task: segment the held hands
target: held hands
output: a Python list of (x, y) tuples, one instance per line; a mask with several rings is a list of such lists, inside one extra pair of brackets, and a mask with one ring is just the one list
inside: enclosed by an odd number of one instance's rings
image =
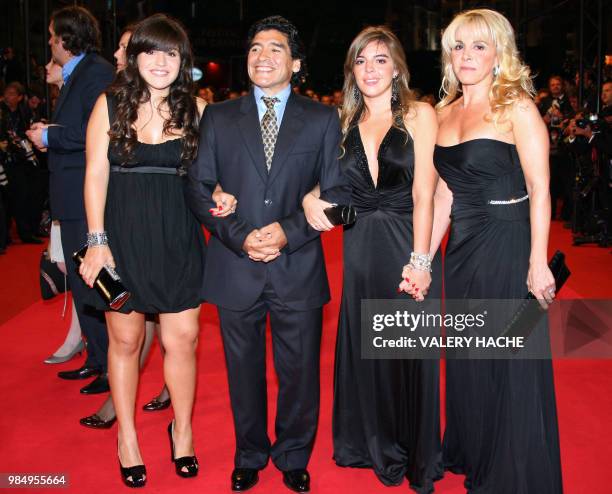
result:
[(41, 151), (46, 149), (43, 143), (42, 138), (43, 129), (47, 128), (49, 126), (41, 122), (35, 122), (26, 133), (28, 139)]
[(89, 247), (79, 269), (79, 273), (87, 285), (91, 288), (93, 285), (99, 273), (104, 266), (109, 266), (115, 268), (115, 263), (112, 254), (108, 245), (96, 245), (98, 246)]
[(308, 193), (303, 199), (302, 204), (307, 221), (312, 228), (318, 231), (330, 231), (335, 226), (330, 222), (325, 214), (324, 209), (332, 206), (332, 204), (316, 197), (312, 193)]
[(283, 230), (279, 223), (275, 222), (260, 229), (255, 229), (247, 236), (243, 245), (243, 249), (247, 254), (251, 260), (258, 262), (263, 262), (267, 263), (275, 259), (281, 255), (281, 249), (287, 245), (287, 239)]
[(215, 202), (217, 206), (217, 209), (210, 209), (209, 211), (212, 216), (219, 217), (224, 217), (228, 216), (236, 211), (238, 201), (233, 195), (222, 191), (218, 185), (213, 194), (212, 193), (212, 198)]
[(551, 271), (546, 263), (530, 265), (527, 278), (527, 286), (529, 291), (536, 297), (542, 308), (546, 310), (555, 298), (555, 293), (556, 289), (555, 285), (555, 281)]
[(419, 270), (414, 268), (409, 264), (404, 266), (402, 273), (402, 277), (403, 281), (399, 284), (398, 292), (404, 292), (412, 296), (415, 301), (419, 302), (423, 301), (428, 292), (429, 287), (431, 283), (431, 275), (429, 271)]

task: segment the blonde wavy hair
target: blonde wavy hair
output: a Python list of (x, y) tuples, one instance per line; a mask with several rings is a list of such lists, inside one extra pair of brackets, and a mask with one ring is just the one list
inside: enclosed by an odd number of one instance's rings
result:
[(441, 101), (435, 106), (438, 111), (453, 102), (461, 91), (461, 84), (454, 73), (451, 61), (451, 53), (456, 43), (456, 33), (462, 26), (469, 26), (477, 36), (484, 40), (491, 40), (496, 47), (498, 62), (498, 71), (489, 90), (489, 98), (493, 122), (497, 125), (503, 122), (508, 112), (517, 101), (524, 97), (534, 98), (535, 90), (529, 68), (521, 59), (516, 44), (514, 31), (509, 21), (501, 13), (488, 9), (475, 9), (459, 13), (444, 31), (442, 38), (442, 84), (440, 90)]
[(392, 125), (408, 135), (404, 122), (404, 118), (412, 109), (415, 99), (413, 93), (409, 87), (410, 75), (407, 65), (404, 50), (397, 36), (387, 26), (370, 26), (362, 30), (355, 38), (350, 45), (344, 64), (343, 104), (340, 116), (343, 137), (341, 146), (344, 150), (344, 142), (348, 133), (352, 127), (357, 125), (366, 109), (362, 95), (357, 85), (353, 71), (354, 65), (357, 58), (369, 43), (375, 41), (384, 43), (388, 49), (396, 72), (396, 83), (398, 90), (398, 98), (396, 103), (392, 104), (393, 121)]

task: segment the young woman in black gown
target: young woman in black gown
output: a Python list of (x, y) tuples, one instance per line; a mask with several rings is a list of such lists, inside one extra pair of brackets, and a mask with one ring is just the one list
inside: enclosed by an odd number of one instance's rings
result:
[[(370, 467), (385, 485), (399, 485), (406, 476), (412, 489), (420, 493), (433, 492), (433, 480), (441, 476), (438, 381), (438, 362), (431, 360), (361, 360), (360, 334), (361, 299), (395, 299), (407, 297), (397, 287), (421, 301), (426, 293), (435, 298), (440, 297), (440, 282), (434, 282), (430, 288), (431, 276), (428, 269), (420, 270), (408, 265), (412, 252), (430, 265), (428, 253), (433, 219), (433, 195), (437, 178), (433, 163), (433, 154), (437, 125), (434, 109), (429, 104), (416, 102), (408, 86), (409, 75), (401, 43), (387, 27), (370, 27), (361, 32), (350, 45), (344, 68), (345, 78), (341, 121), (344, 136), (341, 165), (352, 186), (352, 204), (357, 210), (357, 222), (344, 230), (344, 280), (336, 349), (333, 421), (334, 459), (339, 466)], [(323, 230), (331, 228), (322, 211), (328, 204), (310, 195), (304, 199), (305, 214), (313, 228)], [(440, 279), (440, 263), (434, 265), (435, 276)]]
[[(490, 10), (473, 10), (458, 15), (445, 30), (442, 41), (443, 89), (445, 96), (438, 106), (439, 130), (434, 159), (440, 178), (436, 195), (432, 251), (436, 250), (450, 222), (450, 235), (445, 255), (444, 282), (446, 299), (521, 299), (529, 289), (546, 307), (555, 295), (554, 279), (547, 265), (547, 251), (550, 216), (548, 141), (546, 128), (532, 99), (533, 88), (528, 69), (520, 60), (510, 24), (501, 14)], [(444, 463), (448, 470), (466, 475), (465, 486), (470, 494), (558, 494), (562, 492), (559, 443), (552, 366), (550, 360), (448, 360), (446, 383), (446, 427), (443, 444)]]
[(119, 311), (111, 311), (92, 289), (91, 303), (105, 310), (109, 335), (109, 381), (118, 423), (118, 453), (123, 481), (130, 487), (140, 487), (146, 483), (146, 473), (138, 443), (134, 420), (135, 402), (139, 371), (139, 355), (144, 336), (145, 314), (159, 314), (164, 349), (164, 378), (170, 393), (174, 415), (168, 430), (176, 472), (181, 477), (193, 477), (199, 470), (193, 447), (191, 419), (196, 383), (196, 350), (199, 329), (200, 287), (203, 274), (206, 245), (201, 227), (187, 206), (183, 195), (184, 171), (196, 154), (198, 139), (198, 123), (205, 104), (193, 97), (191, 48), (185, 31), (178, 22), (164, 15), (154, 15), (138, 23), (127, 48), (127, 64), (107, 94), (100, 96), (89, 120), (87, 135), (87, 164), (85, 184), (85, 200), (89, 232), (87, 254), (79, 270), (83, 278), (91, 287), (102, 266), (113, 265), (132, 296)]

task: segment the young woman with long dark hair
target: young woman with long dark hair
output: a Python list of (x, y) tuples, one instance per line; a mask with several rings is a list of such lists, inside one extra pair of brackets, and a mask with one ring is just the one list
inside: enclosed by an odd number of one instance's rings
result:
[(159, 314), (164, 351), (164, 377), (170, 393), (175, 418), (168, 427), (176, 474), (190, 478), (198, 473), (198, 463), (194, 453), (191, 422), (196, 380), (196, 350), (199, 327), (200, 287), (203, 275), (206, 244), (201, 227), (187, 206), (183, 195), (184, 171), (195, 157), (198, 143), (198, 126), (204, 103), (193, 98), (192, 53), (186, 32), (178, 22), (160, 13), (138, 23), (126, 50), (126, 65), (106, 94), (99, 98), (90, 118), (87, 135), (87, 168), (85, 184), (85, 197), (88, 225), (88, 251), (79, 271), (90, 287), (103, 266), (113, 266), (132, 296), (119, 311), (112, 311), (92, 290), (91, 303), (105, 310), (109, 333), (109, 380), (118, 423), (118, 452), (123, 480), (129, 487), (140, 487), (146, 483), (146, 473), (138, 443), (134, 419), (135, 400), (139, 374), (139, 355), (145, 331), (145, 314)]

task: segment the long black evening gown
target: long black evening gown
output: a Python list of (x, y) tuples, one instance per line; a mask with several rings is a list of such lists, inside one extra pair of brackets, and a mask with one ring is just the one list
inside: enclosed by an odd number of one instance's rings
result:
[[(443, 444), (444, 467), (453, 472), (466, 475), (465, 485), (469, 494), (560, 494), (562, 489), (559, 442), (552, 364), (550, 360), (448, 360), (446, 383), (446, 427)], [(526, 198), (526, 185), (515, 145), (491, 139), (476, 139), (448, 147), (436, 147), (434, 159), (437, 170), (453, 194), (450, 235), (445, 256), (444, 279), (446, 299), (519, 299), (525, 296), (530, 249), (529, 199), (509, 204), (492, 204), (488, 202)]]
[[(385, 485), (398, 485), (406, 476), (414, 490), (420, 493), (433, 492), (433, 481), (442, 476), (439, 416), (439, 364), (437, 360), (361, 360), (360, 330), (361, 299), (405, 299), (409, 295), (396, 293), (403, 266), (408, 262), (413, 243), (412, 216), (412, 184), (414, 172), (414, 155), (412, 138), (398, 129), (392, 126), (381, 143), (378, 154), (379, 174), (377, 187), (373, 182), (357, 126), (348, 133), (341, 165), (352, 186), (352, 202), (358, 212), (356, 223), (344, 231), (344, 280), (336, 349), (333, 422), (334, 458), (339, 466), (371, 468)], [(440, 261), (438, 257), (433, 268), (438, 280), (432, 284), (428, 297), (440, 298)]]

